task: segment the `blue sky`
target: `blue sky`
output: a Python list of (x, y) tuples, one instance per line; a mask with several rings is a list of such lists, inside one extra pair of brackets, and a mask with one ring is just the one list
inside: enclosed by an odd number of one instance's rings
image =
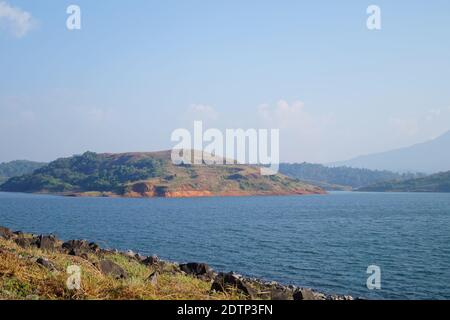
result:
[[(433, 138), (450, 129), (450, 2), (446, 1), (268, 1), (147, 1), (106, 1), (0, 0), (0, 67), (0, 162), (16, 159), (49, 160), (90, 150), (100, 152), (151, 151), (171, 148), (170, 133), (177, 128), (192, 128), (193, 120), (204, 120), (206, 127), (229, 128), (280, 128), (281, 161), (329, 162), (404, 146)], [(381, 8), (383, 30), (371, 31), (366, 28), (366, 7), (374, 3)], [(66, 27), (66, 8), (71, 4), (79, 4), (82, 14), (82, 30), (69, 31)]]

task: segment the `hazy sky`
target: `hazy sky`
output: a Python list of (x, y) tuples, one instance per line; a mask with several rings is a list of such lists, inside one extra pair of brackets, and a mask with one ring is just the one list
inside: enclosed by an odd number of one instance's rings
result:
[[(207, 127), (228, 128), (280, 128), (282, 161), (303, 161), (326, 162), (346, 159), (358, 155), (395, 148), (430, 139), (450, 129), (450, 4), (449, 0), (417, 1), (260, 1), (195, 1), (191, 0), (165, 1), (19, 0), (0, 0), (0, 161), (23, 159), (47, 161), (89, 150), (99, 152), (147, 151), (169, 149), (176, 143), (170, 141), (171, 131), (181, 127), (192, 129), (194, 119), (204, 120)], [(382, 31), (371, 31), (366, 28), (366, 8), (374, 3), (382, 9)], [(66, 27), (66, 9), (71, 3), (81, 6), (82, 30), (69, 31)]]

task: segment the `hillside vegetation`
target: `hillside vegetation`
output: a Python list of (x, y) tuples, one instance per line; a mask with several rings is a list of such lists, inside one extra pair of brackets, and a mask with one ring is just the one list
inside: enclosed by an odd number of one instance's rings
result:
[(12, 178), (0, 186), (0, 190), (14, 192), (56, 193), (78, 195), (93, 195), (139, 197), (172, 197), (253, 195), (300, 194), (307, 194), (324, 193), (319, 188), (279, 174), (270, 176), (261, 176), (259, 167), (246, 165), (174, 165), (171, 160), (169, 151), (151, 153), (97, 154), (92, 152), (88, 152), (68, 158), (62, 158), (52, 162), (30, 174)]
[(0, 163), (0, 184), (10, 178), (15, 176), (19, 176), (32, 173), (35, 170), (44, 166), (45, 163), (29, 161), (25, 160), (17, 160), (13, 161), (4, 163)]
[(320, 164), (303, 163), (299, 164), (280, 164), (280, 172), (288, 176), (296, 178), (319, 186), (328, 190), (343, 190), (354, 189), (375, 184), (380, 182), (396, 180), (406, 180), (423, 176), (422, 174), (407, 173), (409, 174), (401, 174), (393, 172), (345, 167), (328, 167)]
[(450, 171), (448, 172), (440, 173), (432, 175), (425, 177), (403, 181), (393, 181), (380, 183), (372, 185), (367, 187), (361, 188), (357, 191), (385, 192), (450, 192)]

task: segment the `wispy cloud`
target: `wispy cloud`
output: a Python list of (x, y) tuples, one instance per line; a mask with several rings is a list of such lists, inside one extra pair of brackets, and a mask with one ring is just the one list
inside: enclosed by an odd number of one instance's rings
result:
[(275, 105), (263, 104), (258, 107), (258, 113), (263, 120), (273, 126), (283, 129), (317, 129), (334, 121), (334, 116), (331, 114), (320, 116), (316, 116), (307, 111), (303, 102), (301, 101), (295, 101), (290, 103), (285, 100), (279, 100)]
[[(405, 140), (404, 145), (414, 142), (427, 139), (432, 139), (449, 130), (450, 108), (446, 107), (434, 108), (426, 110), (418, 114), (402, 115), (392, 116), (388, 118), (388, 123), (390, 127), (391, 137), (392, 138), (396, 136), (399, 141)], [(411, 137), (415, 140), (410, 141)]]
[(280, 129), (280, 146), (282, 157), (286, 161), (305, 161), (316, 162), (322, 158), (327, 157), (330, 148), (320, 148), (319, 146), (327, 145), (330, 134), (335, 128), (337, 120), (334, 114), (330, 113), (323, 114), (314, 112), (301, 101), (297, 101), (289, 102), (285, 100), (279, 100), (278, 102), (269, 104), (263, 104), (258, 107), (258, 112), (261, 128), (269, 128)]
[(412, 136), (416, 135), (419, 131), (419, 121), (415, 119), (407, 119), (395, 117), (389, 117), (388, 122), (391, 127), (396, 133), (401, 135)]
[(188, 110), (189, 114), (198, 120), (217, 120), (219, 115), (217, 111), (211, 106), (202, 104), (191, 104)]
[(19, 8), (10, 5), (4, 1), (0, 1), (0, 30), (4, 29), (11, 33), (14, 37), (20, 38), (24, 36), (32, 29), (35, 24), (35, 22), (31, 14)]

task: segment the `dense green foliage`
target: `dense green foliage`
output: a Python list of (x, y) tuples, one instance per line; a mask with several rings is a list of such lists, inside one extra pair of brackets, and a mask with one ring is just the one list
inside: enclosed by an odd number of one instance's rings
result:
[(432, 175), (425, 177), (403, 181), (393, 181), (375, 184), (371, 186), (365, 187), (358, 190), (361, 191), (389, 192), (450, 192), (450, 171), (448, 172), (440, 173)]
[(54, 192), (77, 191), (120, 191), (127, 182), (143, 180), (151, 178), (160, 175), (163, 167), (160, 160), (149, 158), (140, 158), (136, 159), (131, 156), (123, 156), (119, 157), (105, 154), (98, 154), (91, 152), (86, 153), (68, 158), (62, 158), (54, 161), (30, 174), (12, 178), (2, 185), (0, 189), (6, 191), (26, 192), (45, 191)]
[(394, 180), (405, 180), (424, 176), (421, 174), (414, 174), (410, 173), (406, 174), (401, 174), (388, 171), (382, 171), (344, 167), (328, 167), (318, 164), (303, 163), (299, 164), (280, 164), (280, 173), (327, 188), (327, 184), (331, 190), (332, 185), (345, 186), (353, 188), (358, 188), (374, 184), (380, 182)]
[(31, 173), (37, 169), (43, 167), (45, 163), (29, 161), (25, 160), (18, 160), (0, 164), (0, 180), (7, 180), (7, 178), (18, 176)]

